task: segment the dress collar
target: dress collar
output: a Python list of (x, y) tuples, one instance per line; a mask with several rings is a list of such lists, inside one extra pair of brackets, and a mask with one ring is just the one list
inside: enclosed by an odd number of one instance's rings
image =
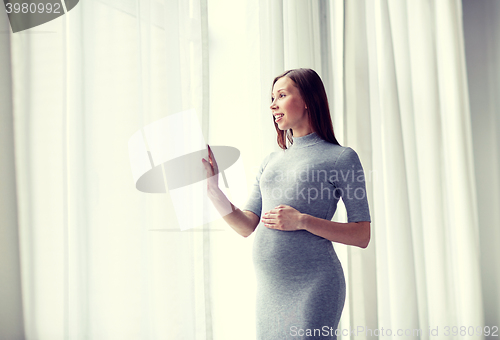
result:
[(294, 137), (292, 136), (293, 143), (291, 147), (296, 148), (300, 148), (312, 145), (317, 143), (321, 141), (322, 140), (320, 136), (315, 132), (313, 132), (309, 134), (304, 136), (298, 137)]

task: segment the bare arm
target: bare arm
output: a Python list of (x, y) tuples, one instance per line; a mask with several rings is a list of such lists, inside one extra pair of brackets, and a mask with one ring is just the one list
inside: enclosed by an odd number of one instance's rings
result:
[(209, 145), (207, 145), (209, 153), (209, 157), (208, 161), (202, 158), (202, 162), (207, 172), (207, 195), (223, 218), (236, 232), (245, 237), (249, 236), (256, 228), (259, 222), (259, 217), (252, 212), (248, 211), (242, 211), (236, 207), (231, 203), (220, 189), (218, 185), (218, 174), (219, 172), (216, 160)]
[(368, 246), (370, 239), (370, 222), (366, 221), (345, 223), (331, 221), (306, 214), (301, 214), (301, 224), (300, 222), (301, 229), (306, 230), (314, 234), (327, 239), (331, 241), (365, 248)]
[(234, 229), (239, 234), (247, 238), (256, 228), (259, 222), (259, 217), (250, 211), (243, 211), (234, 206), (227, 198), (221, 190), (217, 188), (217, 189), (209, 193), (209, 197), (216, 208), (228, 225)]

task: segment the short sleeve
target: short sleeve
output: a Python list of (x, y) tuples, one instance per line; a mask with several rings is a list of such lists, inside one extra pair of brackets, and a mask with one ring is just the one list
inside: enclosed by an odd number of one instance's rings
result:
[(267, 155), (262, 162), (251, 189), (249, 197), (246, 202), (241, 209), (242, 211), (245, 210), (251, 211), (260, 217), (262, 210), (262, 199), (260, 187), (260, 179), (263, 172), (270, 158), (271, 154)]
[(335, 166), (335, 178), (336, 196), (341, 197), (347, 212), (348, 222), (352, 222), (371, 221), (367, 197), (367, 194), (365, 182), (365, 175), (359, 158), (356, 152), (351, 147), (346, 147), (337, 160)]

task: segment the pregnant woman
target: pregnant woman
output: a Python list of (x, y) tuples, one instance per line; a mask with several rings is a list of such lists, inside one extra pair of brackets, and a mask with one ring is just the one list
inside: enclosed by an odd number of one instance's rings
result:
[[(363, 169), (357, 154), (352, 148), (341, 146), (335, 138), (326, 94), (322, 81), (316, 72), (310, 69), (295, 69), (284, 72), (273, 80), (270, 109), (277, 134), (277, 141), (282, 150), (271, 153), (264, 158), (257, 176), (249, 199), (241, 210), (232, 205), (218, 187), (218, 167), (209, 146), (209, 160), (202, 160), (207, 172), (209, 197), (229, 225), (244, 238), (256, 231), (253, 248), (253, 258), (257, 281), (257, 297), (256, 314), (257, 340), (312, 339), (336, 339), (336, 331), (345, 302), (346, 287), (343, 270), (332, 244), (334, 242), (366, 248), (370, 239), (370, 217)], [(343, 223), (331, 221), (341, 197), (346, 207), (348, 222)]]

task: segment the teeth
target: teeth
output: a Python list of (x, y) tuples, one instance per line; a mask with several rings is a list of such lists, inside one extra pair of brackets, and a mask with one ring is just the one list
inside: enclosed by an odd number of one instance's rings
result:
[(277, 118), (284, 116), (283, 115), (285, 114), (279, 114), (274, 117)]

